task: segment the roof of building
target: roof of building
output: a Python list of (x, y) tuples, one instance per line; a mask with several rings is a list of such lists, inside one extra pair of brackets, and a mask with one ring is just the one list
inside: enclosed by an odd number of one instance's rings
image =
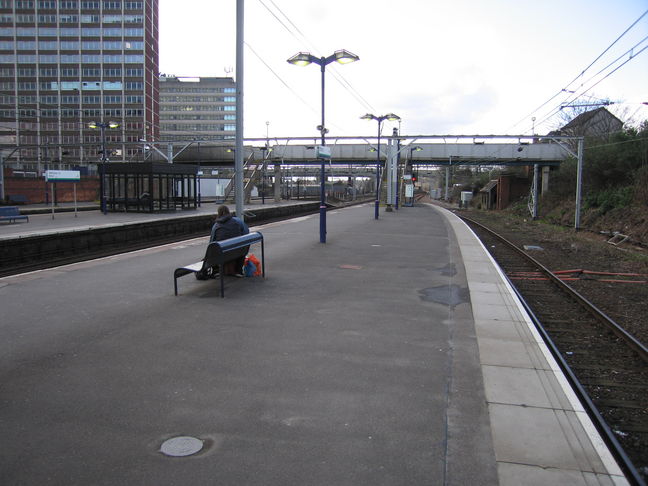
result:
[(596, 116), (600, 114), (616, 121), (623, 126), (623, 122), (605, 108), (601, 107), (599, 108), (582, 113), (573, 119), (568, 123), (561, 128), (561, 130), (566, 130), (584, 126), (585, 125)]

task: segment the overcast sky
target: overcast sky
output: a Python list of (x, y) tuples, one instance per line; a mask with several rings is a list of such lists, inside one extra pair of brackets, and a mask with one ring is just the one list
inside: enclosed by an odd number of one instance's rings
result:
[[(638, 121), (648, 119), (648, 89), (648, 48), (648, 22), (648, 0), (399, 0), (245, 0), (244, 137), (277, 137), (318, 135), (316, 128), (321, 118), (321, 80), (319, 66), (295, 67), (285, 61), (300, 50), (325, 57), (342, 48), (360, 56), (360, 61), (348, 65), (328, 64), (326, 72), (326, 123), (331, 135), (364, 136), (376, 134), (378, 124), (360, 119), (367, 111), (379, 116), (393, 111), (401, 117), (402, 135), (465, 134), (531, 134), (532, 126), (542, 135), (561, 124), (557, 115), (549, 116), (564, 102), (570, 102), (575, 95), (565, 92), (551, 99), (564, 88), (579, 93), (598, 83), (574, 102), (585, 103), (607, 98), (617, 103), (609, 108), (625, 121), (629, 116)], [(181, 76), (234, 76), (236, 64), (236, 0), (160, 0), (160, 72)], [(575, 81), (578, 76), (643, 15), (642, 19)], [(383, 133), (391, 133), (393, 124), (385, 122)]]

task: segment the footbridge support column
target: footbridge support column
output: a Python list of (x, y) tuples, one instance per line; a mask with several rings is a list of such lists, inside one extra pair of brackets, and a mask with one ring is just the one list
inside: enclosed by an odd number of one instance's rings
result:
[(281, 172), (281, 164), (274, 164), (274, 202), (281, 202), (281, 185), (282, 181)]

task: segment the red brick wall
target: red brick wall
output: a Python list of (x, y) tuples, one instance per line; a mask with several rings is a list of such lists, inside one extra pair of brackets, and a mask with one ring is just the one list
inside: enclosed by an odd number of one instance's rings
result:
[(497, 193), (497, 209), (500, 210), (505, 209), (511, 202), (529, 194), (530, 186), (528, 179), (507, 175), (503, 175), (498, 178)]
[[(27, 204), (37, 204), (51, 202), (51, 183), (46, 183), (44, 178), (27, 178), (5, 177), (5, 196), (16, 195), (23, 195), (27, 197)], [(77, 202), (87, 202), (98, 201), (99, 197), (99, 181), (97, 177), (82, 177), (80, 182), (76, 183), (76, 194)], [(56, 190), (56, 202), (74, 202), (74, 183), (70, 182), (55, 182)], [(48, 194), (46, 202), (46, 193)]]

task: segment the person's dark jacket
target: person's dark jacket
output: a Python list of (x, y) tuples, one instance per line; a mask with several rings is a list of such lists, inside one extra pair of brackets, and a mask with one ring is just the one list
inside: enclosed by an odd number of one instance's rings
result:
[(219, 241), (242, 235), (241, 225), (233, 218), (231, 214), (227, 214), (219, 218), (218, 218), (212, 228), (211, 233), (210, 241)]

